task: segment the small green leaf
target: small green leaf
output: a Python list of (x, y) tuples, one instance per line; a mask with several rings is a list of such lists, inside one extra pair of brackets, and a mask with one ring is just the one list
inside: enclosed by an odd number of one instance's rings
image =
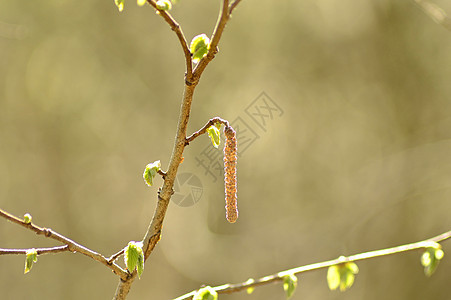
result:
[(357, 266), (354, 262), (349, 262), (344, 264), (341, 268), (340, 272), (341, 278), (340, 287), (340, 291), (344, 291), (348, 289), (353, 285), (355, 278), (355, 274), (357, 274), (359, 270)]
[(142, 6), (146, 4), (145, 3), (148, 1), (146, 0), (137, 0), (137, 4), (138, 6)]
[(207, 130), (208, 135), (211, 139), (212, 143), (215, 148), (218, 148), (220, 144), (220, 131), (217, 127), (213, 125), (214, 126), (210, 126)]
[(425, 275), (429, 277), (434, 273), (437, 268), (440, 261), (443, 258), (444, 254), (440, 244), (433, 242), (430, 246), (425, 248), (425, 252), (422, 254), (421, 258), (421, 262), (424, 268)]
[(26, 224), (30, 224), (32, 220), (32, 216), (28, 213), (27, 212), (24, 216), (24, 221)]
[[(247, 293), (248, 294), (252, 294), (255, 289), (254, 287), (250, 287), (246, 289)], [(256, 281), (252, 278), (250, 278), (244, 283), (249, 284), (251, 284), (255, 282)]]
[(196, 63), (198, 62), (207, 54), (210, 47), (210, 41), (206, 34), (201, 34), (196, 36), (192, 39), (190, 46), (190, 52), (192, 53), (193, 57), (193, 62)]
[(143, 173), (143, 178), (145, 182), (148, 186), (152, 186), (153, 184), (153, 179), (161, 168), (161, 164), (159, 160), (157, 161), (156, 161), (147, 165)]
[[(359, 272), (358, 266), (353, 262), (347, 262), (341, 264), (332, 266), (328, 268), (327, 279), (328, 285), (330, 290), (335, 290), (340, 286), (340, 291), (344, 291), (350, 288), (353, 284), (355, 279), (355, 275)], [(340, 257), (340, 259), (345, 259), (345, 257)]]
[(209, 285), (198, 290), (194, 296), (193, 295), (193, 300), (216, 300), (218, 299), (218, 295), (216, 291), (211, 287)]
[(298, 280), (295, 274), (291, 274), (289, 275), (285, 275), (283, 278), (283, 289), (285, 290), (287, 298), (288, 299), (292, 297), (296, 289)]
[(124, 8), (124, 0), (115, 0), (115, 3), (118, 8), (119, 12), (122, 12)]
[(137, 270), (139, 278), (140, 277), (144, 269), (144, 256), (142, 248), (142, 242), (140, 242), (130, 241), (127, 246), (124, 250), (124, 261), (126, 265), (129, 272), (132, 273), (136, 268)]
[(140, 278), (144, 270), (144, 255), (142, 249), (142, 247), (138, 257), (137, 269), (138, 277)]
[(327, 282), (330, 290), (336, 290), (340, 284), (340, 273), (339, 269), (337, 265), (333, 265), (328, 268), (327, 277)]
[(171, 1), (167, 0), (160, 0), (156, 2), (156, 6), (158, 10), (167, 11), (172, 9), (172, 5)]
[(35, 248), (27, 250), (26, 255), (25, 265), (24, 274), (27, 274), (31, 269), (33, 265), (33, 263), (36, 263), (37, 261), (37, 252)]

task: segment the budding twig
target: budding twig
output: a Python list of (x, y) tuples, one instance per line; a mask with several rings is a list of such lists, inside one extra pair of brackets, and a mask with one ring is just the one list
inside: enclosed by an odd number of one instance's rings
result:
[[(290, 274), (297, 274), (322, 269), (341, 264), (344, 262), (352, 262), (390, 255), (401, 253), (414, 250), (422, 249), (430, 245), (430, 242), (440, 242), (451, 238), (451, 231), (449, 231), (434, 237), (418, 242), (385, 249), (367, 252), (346, 257), (341, 257), (337, 259), (311, 264), (287, 270), (270, 275), (262, 277), (253, 281), (249, 281), (235, 284), (225, 284), (211, 288), (219, 294), (223, 294), (236, 292), (251, 288), (279, 281), (283, 281), (283, 277)], [(197, 291), (192, 291), (173, 300), (183, 300), (192, 299), (196, 292)]]
[(220, 123), (227, 127), (229, 126), (229, 122), (219, 117), (215, 117), (211, 119), (210, 119), (202, 128), (195, 132), (187, 138), (186, 139), (186, 146), (196, 138), (201, 135), (206, 133), (208, 128), (211, 126), (215, 125), (216, 123)]
[[(34, 248), (36, 251), (38, 255), (49, 254), (55, 254), (57, 253), (70, 251), (68, 245), (63, 245), (65, 246), (59, 246), (47, 248)], [(0, 255), (12, 255), (10, 254), (17, 255), (26, 255), (28, 250), (31, 250), (29, 249), (0, 249)]]
[(69, 251), (74, 252), (78, 252), (95, 260), (103, 264), (109, 268), (113, 270), (113, 272), (119, 276), (123, 279), (127, 278), (127, 272), (118, 265), (114, 263), (109, 263), (107, 259), (102, 255), (81, 245), (70, 239), (48, 228), (43, 228), (36, 225), (32, 223), (28, 223), (21, 219), (7, 212), (0, 209), (0, 216), (12, 222), (22, 226), (34, 232), (39, 235), (44, 235), (45, 237), (53, 239), (62, 243), (66, 245)]
[(169, 12), (157, 9), (156, 1), (152, 0), (146, 0), (158, 13), (168, 23), (170, 27), (176, 34), (179, 40), (181, 46), (184, 53), (186, 64), (186, 82), (188, 83), (192, 81), (192, 75), (193, 71), (192, 66), (192, 59), (190, 50), (183, 32), (181, 27), (174, 19)]

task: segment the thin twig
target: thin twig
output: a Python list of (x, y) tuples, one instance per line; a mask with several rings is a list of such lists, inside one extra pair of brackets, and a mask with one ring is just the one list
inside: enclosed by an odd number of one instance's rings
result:
[[(33, 249), (37, 251), (37, 255), (49, 254), (53, 254), (58, 253), (70, 251), (68, 245), (62, 245), (64, 246), (59, 246), (47, 248), (35, 248)], [(16, 255), (20, 255), (27, 254), (27, 252), (31, 249), (0, 249), (0, 255), (9, 255), (13, 254)]]
[(187, 138), (186, 139), (186, 145), (187, 145), (194, 140), (194, 139), (203, 134), (206, 133), (207, 129), (211, 126), (217, 123), (220, 123), (226, 126), (229, 126), (229, 122), (219, 117), (215, 117), (215, 118), (210, 119), (201, 129), (195, 132)]
[(229, 15), (231, 15), (233, 11), (236, 7), (241, 1), (242, 0), (236, 0), (230, 4), (229, 7)]
[(109, 268), (113, 270), (113, 272), (119, 276), (123, 279), (127, 279), (128, 273), (118, 265), (114, 263), (109, 263), (107, 259), (102, 255), (85, 247), (62, 235), (48, 228), (43, 228), (33, 224), (34, 223), (27, 223), (23, 220), (0, 209), (0, 216), (12, 222), (22, 226), (34, 232), (39, 235), (44, 235), (45, 237), (53, 239), (62, 243), (68, 246), (68, 250), (72, 252), (78, 252), (91, 258), (103, 264)]
[(435, 4), (432, 3), (427, 1), (421, 0), (413, 0), (423, 11), (424, 13), (434, 20), (437, 24), (441, 25), (448, 30), (451, 31), (451, 18), (447, 16), (446, 12)]
[(193, 74), (191, 53), (185, 37), (181, 27), (175, 20), (167, 11), (159, 10), (157, 8), (155, 0), (146, 0), (156, 11), (169, 25), (172, 30), (176, 33), (185, 56), (186, 70), (185, 80), (188, 84), (192, 82), (192, 74)]
[(114, 263), (115, 260), (124, 253), (124, 251), (126, 250), (122, 249), (120, 251), (114, 254), (109, 258), (108, 257), (108, 261), (110, 264)]
[[(341, 257), (337, 259), (311, 264), (287, 270), (257, 279), (251, 283), (250, 281), (234, 284), (226, 284), (212, 288), (218, 293), (231, 293), (244, 290), (248, 288), (255, 287), (278, 281), (283, 281), (283, 277), (287, 275), (303, 273), (310, 271), (327, 268), (331, 266), (341, 264), (345, 262), (357, 261), (395, 254), (429, 247), (431, 242), (440, 242), (445, 240), (451, 238), (451, 231), (449, 231), (434, 237), (418, 242), (385, 249), (367, 252), (346, 257)], [(192, 291), (173, 300), (183, 300), (190, 299), (195, 295), (196, 291)]]
[(202, 58), (195, 68), (193, 72), (193, 80), (198, 81), (201, 75), (206, 67), (209, 63), (215, 56), (218, 51), (218, 45), (228, 20), (230, 16), (228, 10), (229, 4), (229, 0), (223, 0), (222, 5), (220, 10), (215, 28), (212, 35), (210, 44), (210, 48), (206, 56)]

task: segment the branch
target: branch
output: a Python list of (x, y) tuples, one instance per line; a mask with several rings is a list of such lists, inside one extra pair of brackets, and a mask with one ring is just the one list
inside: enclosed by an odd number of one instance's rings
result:
[(112, 269), (115, 274), (119, 276), (123, 279), (127, 279), (128, 273), (115, 263), (110, 263), (104, 256), (85, 247), (54, 231), (48, 228), (42, 228), (31, 223), (27, 223), (23, 220), (0, 209), (0, 216), (12, 222), (22, 226), (34, 232), (39, 235), (44, 235), (45, 237), (53, 239), (60, 242), (64, 244), (68, 247), (68, 251), (73, 252), (78, 252), (91, 258), (103, 264), (109, 268)]
[(436, 5), (427, 1), (421, 0), (413, 0), (423, 11), (423, 12), (436, 22), (437, 24), (441, 25), (448, 30), (451, 31), (451, 18), (447, 16), (446, 12), (442, 9)]
[[(228, 8), (229, 4), (229, 0), (223, 0), (217, 23), (211, 39), (210, 49), (206, 56), (201, 60), (194, 71), (190, 74), (191, 59), (191, 55), (180, 27), (167, 12), (157, 10), (160, 15), (165, 19), (178, 36), (183, 48), (187, 62), (187, 73), (185, 77), (185, 85), (183, 97), (178, 120), (177, 131), (173, 149), (169, 163), (169, 167), (164, 176), (164, 182), (158, 193), (158, 201), (151, 221), (143, 240), (143, 249), (145, 261), (149, 257), (161, 237), (161, 233), (163, 222), (171, 197), (174, 192), (173, 188), (178, 168), (182, 160), (184, 148), (187, 144), (186, 134), (194, 91), (205, 68), (214, 57), (217, 52), (217, 46), (229, 17)], [(119, 281), (113, 300), (122, 300), (126, 298), (130, 290), (132, 284), (137, 275), (136, 269), (129, 277), (124, 280)], [(156, 9), (156, 3), (152, 0), (146, 1)]]
[(156, 11), (169, 25), (171, 29), (175, 32), (178, 38), (185, 56), (186, 66), (186, 72), (185, 79), (187, 83), (192, 83), (192, 76), (193, 72), (192, 67), (192, 59), (190, 50), (183, 32), (181, 27), (175, 20), (167, 11), (159, 10), (157, 8), (155, 0), (146, 0)]
[(210, 48), (207, 54), (198, 64), (194, 70), (193, 76), (193, 80), (197, 82), (200, 78), (200, 77), (204, 70), (211, 60), (213, 60), (215, 56), (218, 51), (218, 45), (223, 32), (225, 28), (226, 24), (230, 17), (229, 11), (228, 7), (229, 7), (229, 0), (223, 0), (223, 1), (218, 17), (216, 25), (211, 38)]
[(229, 7), (229, 15), (231, 15), (236, 6), (242, 1), (240, 0), (236, 0), (230, 4)]
[[(283, 277), (290, 274), (297, 274), (315, 270), (327, 268), (336, 265), (342, 264), (346, 262), (352, 262), (390, 255), (396, 254), (428, 247), (431, 242), (440, 242), (445, 240), (451, 238), (451, 230), (435, 237), (418, 242), (385, 249), (367, 252), (346, 257), (341, 257), (337, 259), (311, 264), (287, 270), (271, 275), (260, 278), (252, 282), (245, 282), (234, 284), (226, 284), (212, 288), (218, 293), (231, 293), (267, 284), (278, 281), (283, 281)], [(173, 300), (182, 300), (191, 299), (196, 294), (196, 290), (186, 294)]]
[[(63, 252), (70, 251), (68, 245), (63, 245), (65, 246), (60, 246), (48, 248), (35, 248), (35, 251), (36, 249), (38, 255), (49, 254), (53, 254)], [(0, 255), (10, 255), (12, 254), (17, 255), (21, 255), (25, 254), (26, 256), (28, 249), (1, 249), (0, 247)]]
[(115, 260), (124, 253), (124, 249), (121, 249), (120, 251), (114, 254), (108, 259), (108, 263), (112, 264), (112, 262), (113, 264)]
[(229, 122), (219, 117), (215, 117), (215, 118), (210, 119), (201, 129), (194, 133), (186, 139), (186, 145), (187, 145), (194, 140), (194, 139), (203, 134), (206, 133), (207, 129), (211, 126), (217, 123), (220, 123), (228, 127), (229, 126)]

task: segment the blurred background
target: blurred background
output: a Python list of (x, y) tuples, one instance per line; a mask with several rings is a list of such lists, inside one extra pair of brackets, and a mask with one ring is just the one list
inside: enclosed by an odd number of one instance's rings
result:
[[(215, 152), (207, 136), (200, 137), (187, 148), (178, 174), (185, 174), (176, 187), (179, 203), (171, 203), (164, 223), (162, 239), (146, 264), (142, 279), (135, 282), (127, 299), (172, 299), (202, 286), (241, 282), (310, 263), (420, 240), (451, 230), (451, 33), (427, 17), (413, 1), (377, 0), (314, 0), (296, 1), (242, 0), (221, 39), (219, 54), (206, 70), (196, 90), (188, 132), (192, 133), (216, 115), (234, 122), (239, 134), (238, 197), (240, 216), (235, 225), (225, 220), (223, 181), (221, 175), (221, 149)], [(37, 225), (53, 229), (108, 257), (133, 240), (141, 240), (151, 219), (161, 178), (149, 189), (141, 179), (145, 164), (160, 159), (165, 170), (172, 150), (184, 81), (184, 59), (176, 36), (150, 6), (139, 8), (133, 0), (125, 1), (125, 10), (120, 14), (112, 1), (24, 0), (2, 0), (0, 6), (0, 208), (19, 216), (29, 212)], [(360, 271), (352, 288), (344, 293), (328, 291), (325, 269), (300, 276), (295, 299), (450, 299), (451, 243), (443, 242), (445, 257), (433, 277), (425, 278), (418, 252), (359, 262)], [(29, 275), (23, 274), (25, 256), (0, 256), (0, 289), (3, 299), (112, 299), (118, 280), (110, 270), (82, 255), (65, 254), (40, 256)], [(182, 0), (172, 10), (189, 42), (196, 34), (213, 32), (220, 1)], [(0, 219), (0, 248), (46, 247), (59, 244)], [(251, 296), (244, 292), (220, 296), (220, 299), (286, 299), (281, 284), (258, 287)], [(433, 0), (438, 5), (451, 14), (451, 1)]]

